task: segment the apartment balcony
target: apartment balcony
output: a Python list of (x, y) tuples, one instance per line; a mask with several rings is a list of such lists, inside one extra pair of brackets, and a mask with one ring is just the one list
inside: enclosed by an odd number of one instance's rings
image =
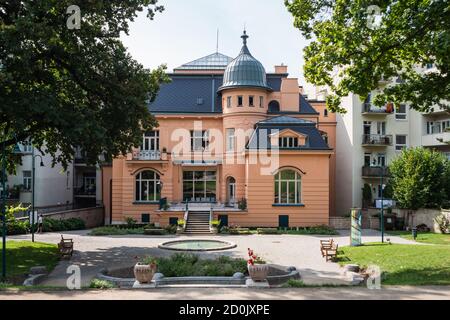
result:
[(375, 146), (382, 147), (387, 146), (391, 146), (393, 142), (393, 136), (391, 135), (384, 135), (374, 134), (376, 135), (370, 134), (366, 134), (362, 136), (362, 146), (370, 147)]
[(365, 178), (378, 178), (382, 176), (384, 177), (388, 177), (389, 176), (389, 172), (388, 167), (382, 166), (384, 167), (378, 166), (380, 167), (364, 166), (362, 168), (362, 177)]
[(393, 107), (389, 106), (378, 107), (373, 105), (370, 103), (364, 103), (362, 107), (362, 114), (365, 115), (372, 115), (385, 116), (393, 113)]
[(423, 135), (421, 141), (422, 139), (422, 146), (427, 147), (432, 147), (443, 146), (447, 145), (450, 140), (450, 132), (441, 132), (443, 133), (438, 133), (426, 135)]
[(161, 152), (157, 150), (141, 150), (137, 149), (132, 152), (132, 158), (128, 160), (135, 161), (167, 161), (167, 152)]

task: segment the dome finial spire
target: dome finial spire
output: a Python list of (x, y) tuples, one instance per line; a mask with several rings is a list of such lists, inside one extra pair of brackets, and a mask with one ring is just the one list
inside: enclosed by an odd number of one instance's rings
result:
[(244, 28), (243, 35), (241, 37), (243, 40), (243, 44), (246, 45), (247, 45), (247, 40), (249, 37), (246, 32), (245, 26)]

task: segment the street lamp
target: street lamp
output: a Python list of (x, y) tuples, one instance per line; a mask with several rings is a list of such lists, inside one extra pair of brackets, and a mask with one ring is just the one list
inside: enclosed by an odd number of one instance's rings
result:
[(380, 220), (381, 238), (381, 242), (384, 243), (384, 190), (383, 186), (384, 180), (384, 171), (385, 167), (381, 166), (375, 166), (375, 160), (373, 161), (374, 165), (373, 167), (378, 169), (380, 170), (381, 186), (381, 211)]
[(34, 242), (34, 236), (35, 212), (35, 160), (38, 156), (40, 159), (40, 166), (44, 168), (44, 165), (43, 160), (41, 155), (35, 155), (34, 152), (34, 146), (32, 149), (32, 201), (31, 224), (32, 238), (32, 242)]

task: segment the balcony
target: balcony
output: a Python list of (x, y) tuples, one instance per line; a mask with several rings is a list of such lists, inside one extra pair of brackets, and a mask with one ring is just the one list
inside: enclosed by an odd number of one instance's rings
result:
[(431, 134), (427, 135), (423, 135), (421, 141), (422, 139), (422, 145), (426, 147), (431, 147), (444, 146), (448, 144), (444, 143), (450, 141), (450, 132), (442, 132), (440, 133)]
[(365, 115), (388, 115), (393, 113), (393, 107), (389, 105), (382, 107), (381, 108), (373, 105), (370, 103), (364, 103), (362, 107), (362, 114)]
[(389, 176), (389, 172), (388, 167), (382, 166), (384, 167), (378, 166), (380, 167), (364, 166), (362, 168), (362, 177), (369, 177), (367, 178), (375, 177), (379, 177), (383, 176), (385, 177)]
[(74, 187), (74, 195), (77, 197), (96, 197), (96, 187), (94, 186), (90, 186), (88, 187)]
[(162, 160), (161, 153), (160, 151), (152, 150), (135, 150), (134, 152), (133, 150), (132, 160), (145, 161), (158, 161)]
[(393, 142), (393, 136), (391, 135), (384, 135), (374, 134), (376, 135), (368, 134), (364, 134), (362, 137), (362, 145), (365, 146), (391, 146)]

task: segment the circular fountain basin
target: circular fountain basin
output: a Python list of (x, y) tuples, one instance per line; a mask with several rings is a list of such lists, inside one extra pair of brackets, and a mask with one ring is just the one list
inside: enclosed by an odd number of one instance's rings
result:
[(236, 244), (230, 242), (217, 240), (211, 240), (203, 239), (197, 240), (191, 239), (193, 240), (181, 240), (171, 241), (163, 243), (158, 246), (161, 250), (162, 249), (177, 251), (219, 251), (231, 249), (236, 247)]

